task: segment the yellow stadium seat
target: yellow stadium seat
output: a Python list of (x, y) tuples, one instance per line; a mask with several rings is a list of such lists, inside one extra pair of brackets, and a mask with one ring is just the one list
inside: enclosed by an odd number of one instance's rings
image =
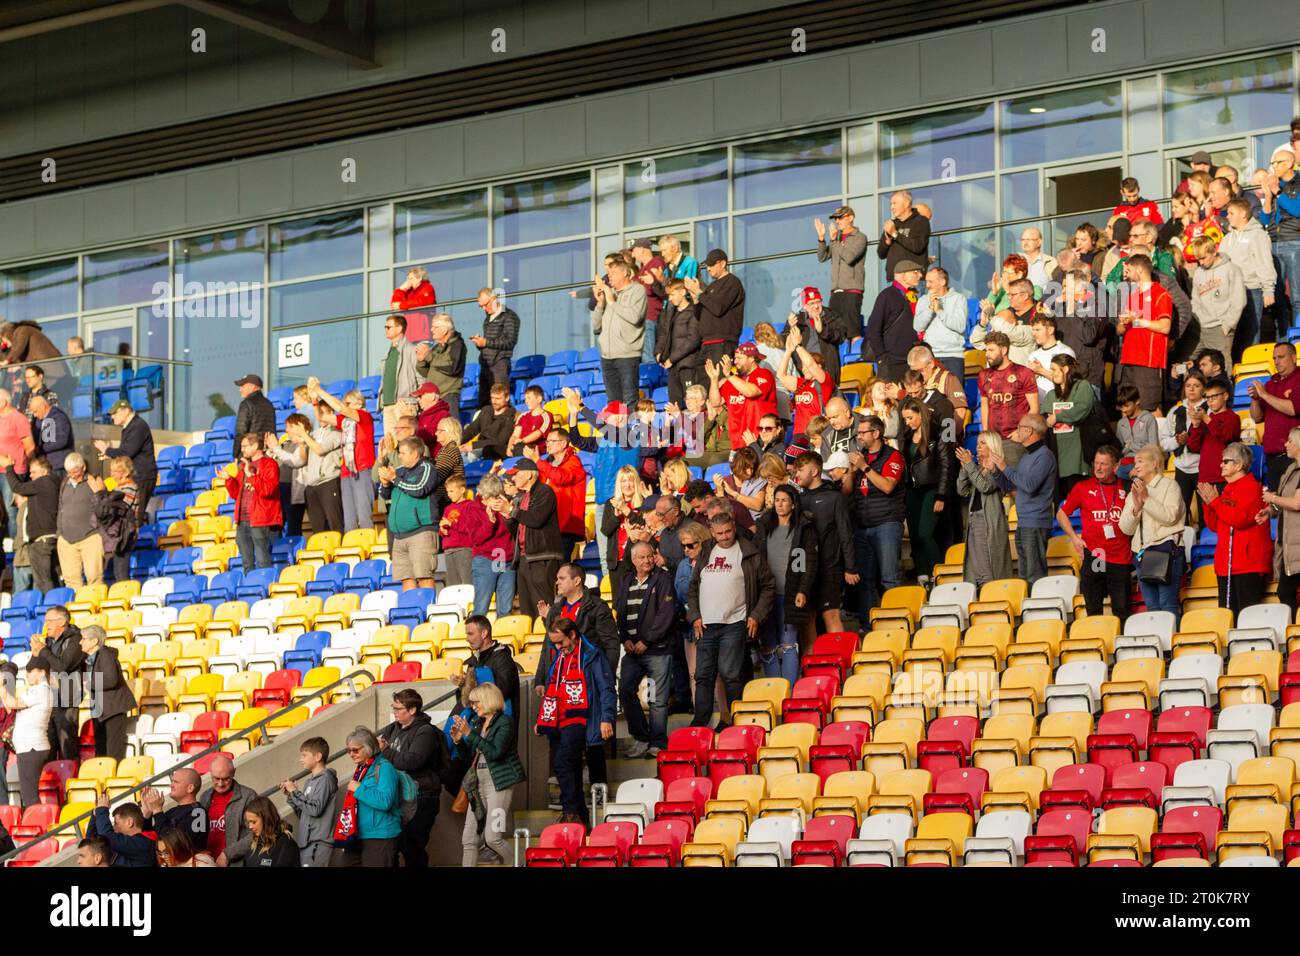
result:
[(81, 817), (94, 812), (96, 807), (94, 801), (66, 802), (60, 810), (58, 821), (60, 825), (68, 823)]
[(368, 558), (375, 544), (375, 529), (367, 527), (354, 529), (345, 533), (333, 554), (333, 561), (340, 563), (354, 563)]
[(859, 664), (876, 663), (886, 674), (891, 673), (900, 663), (909, 643), (911, 627), (907, 620), (895, 619), (886, 619), (878, 622), (873, 629), (865, 635), (858, 651), (853, 656), (854, 673), (859, 672)]
[(398, 660), (416, 662), (423, 665), (437, 658), (438, 654), (438, 647), (432, 641), (418, 641), (412, 640), (402, 644), (399, 651)]
[(791, 773), (776, 777), (769, 784), (767, 797), (760, 802), (759, 816), (789, 813), (796, 813), (804, 819), (811, 815), (813, 803), (820, 793), (821, 779), (816, 773)]
[(142, 585), (138, 580), (117, 581), (109, 588), (105, 599), (100, 602), (99, 610), (106, 612), (112, 610), (126, 610), (130, 608), (131, 600), (140, 594)]
[(285, 567), (282, 571), (277, 582), (271, 584), (268, 589), (268, 596), (273, 597), (286, 597), (295, 598), (303, 595), (307, 584), (314, 580), (316, 568), (312, 566), (298, 564)]
[(905, 858), (907, 866), (922, 862), (942, 862), (954, 867), (963, 854), (965, 841), (973, 835), (973, 820), (968, 814), (955, 812), (928, 813), (920, 819), (915, 837), (905, 842)]
[(1042, 790), (1048, 786), (1048, 774), (1044, 768), (1036, 766), (1006, 766), (990, 775), (990, 789), (982, 796), (982, 812), (1001, 809), (1024, 809), (1032, 815), (1037, 811)]
[(850, 362), (841, 367), (840, 384), (843, 390), (856, 390), (860, 396), (868, 392), (871, 384), (875, 378), (875, 368), (873, 364), (865, 362)]
[(850, 770), (836, 772), (828, 777), (823, 785), (822, 794), (813, 801), (813, 816), (834, 813), (843, 813), (852, 815), (859, 822), (866, 813), (870, 798), (875, 792), (875, 776), (868, 771)]
[(535, 675), (540, 662), (540, 651), (527, 651), (516, 655), (515, 661), (522, 674), (527, 675)]
[(997, 691), (993, 694), (995, 713), (1019, 712), (1034, 715), (1038, 714), (1045, 699), (1046, 688), (1050, 680), (1051, 671), (1048, 665), (1040, 663), (1027, 663), (1007, 667), (1002, 673)]
[(1221, 707), (1231, 706), (1238, 703), (1269, 703), (1277, 694), (1283, 662), (1282, 653), (1275, 650), (1254, 650), (1236, 653), (1229, 659), (1226, 673), (1217, 680)]
[(1066, 636), (1066, 626), (1063, 620), (1038, 619), (1021, 624), (1016, 632), (1014, 643), (1007, 649), (1007, 666), (1023, 663), (1039, 662), (1051, 665), (1059, 656), (1061, 645)]
[(1089, 835), (1087, 842), (1087, 859), (1089, 863), (1115, 859), (1133, 859), (1141, 863), (1144, 856), (1150, 852), (1150, 839), (1157, 826), (1157, 812), (1151, 808), (1129, 806), (1109, 809), (1102, 813), (1095, 833)]
[(165, 550), (189, 546), (193, 529), (191, 523), (186, 520), (178, 520), (170, 523), (166, 534), (159, 539), (159, 547)]
[(809, 723), (781, 724), (767, 735), (765, 746), (759, 748), (757, 758), (758, 771), (770, 781), (777, 775), (787, 772), (793, 767), (793, 772), (802, 772), (808, 765), (810, 747), (817, 743), (818, 729)]
[(903, 655), (903, 663), (905, 668), (912, 662), (920, 660), (938, 660), (944, 670), (951, 666), (955, 658), (961, 638), (960, 629), (954, 625), (933, 625), (918, 629), (913, 636), (911, 646)]
[(734, 858), (736, 845), (744, 837), (744, 828), (741, 821), (732, 816), (722, 816), (701, 821), (694, 831), (691, 841), (682, 847), (682, 867), (708, 866), (731, 866)]
[(1100, 646), (1108, 657), (1114, 654), (1115, 641), (1123, 629), (1119, 618), (1113, 615), (1095, 615), (1097, 616), (1076, 617), (1070, 628), (1068, 640), (1062, 645), (1062, 651), (1077, 650), (1091, 646)]
[(1120, 709), (1148, 709), (1153, 701), (1157, 700), (1159, 684), (1165, 674), (1165, 663), (1163, 658), (1144, 657), (1124, 659), (1115, 664), (1111, 671), (1110, 680), (1101, 684), (1101, 699), (1103, 712)]
[(882, 598), (879, 607), (870, 610), (869, 619), (873, 624), (879, 618), (899, 616), (890, 612), (902, 612), (911, 625), (915, 625), (919, 620), (921, 607), (925, 602), (927, 594), (925, 587), (904, 585), (888, 588)]
[(1281, 849), (1289, 817), (1289, 811), (1285, 805), (1254, 801), (1233, 808), (1229, 814), (1227, 829), (1218, 835), (1217, 846), (1218, 858), (1220, 863), (1233, 857), (1247, 855), (1271, 855)]
[(846, 679), (839, 695), (833, 698), (831, 716), (833, 721), (861, 720), (869, 724), (874, 724), (876, 715), (883, 709), (884, 700), (889, 691), (890, 681), (887, 675), (877, 672), (853, 673)]
[(105, 626), (106, 638), (113, 640), (119, 639), (129, 642), (133, 636), (135, 628), (141, 625), (142, 612), (122, 609), (114, 609), (105, 612), (106, 622)]
[(998, 713), (986, 720), (980, 736), (973, 741), (971, 756), (973, 766), (987, 770), (992, 777), (1001, 768), (1012, 767), (1022, 762), (1029, 749), (1029, 743), (1036, 730), (1036, 720), (1034, 716), (1021, 713)]
[(342, 536), (340, 532), (334, 531), (321, 531), (313, 533), (308, 539), (305, 546), (298, 554), (298, 563), (304, 565), (310, 562), (328, 563), (332, 561), (335, 550), (342, 545)]
[(981, 622), (986, 619), (1003, 620), (1011, 624), (1019, 617), (1022, 602), (1028, 597), (1028, 583), (1022, 579), (1013, 578), (996, 580), (988, 582), (981, 588), (978, 600), (968, 606), (968, 621), (973, 624)]
[(206, 672), (208, 659), (219, 654), (219, 643), (216, 639), (206, 638), (202, 639), (185, 641), (182, 646), (182, 652), (173, 665), (173, 673), (188, 678)]
[(877, 792), (868, 797), (867, 808), (868, 815), (884, 812), (907, 812), (915, 819), (921, 811), (924, 795), (932, 790), (933, 780), (930, 771), (919, 769), (899, 769), (876, 776)]
[(924, 722), (915, 716), (883, 720), (873, 727), (871, 741), (863, 746), (863, 769), (872, 772), (879, 781), (885, 772), (906, 769), (914, 764), (917, 744), (924, 736)]
[(719, 784), (716, 798), (706, 802), (705, 811), (706, 817), (731, 815), (740, 819), (747, 831), (751, 821), (757, 817), (760, 805), (767, 795), (767, 781), (763, 776), (756, 774), (746, 774), (724, 778)]
[(87, 611), (94, 613), (100, 611), (102, 602), (107, 598), (108, 590), (104, 584), (86, 584), (77, 589), (73, 601), (66, 605), (68, 610), (73, 613)]
[(422, 668), (422, 679), (428, 681), (448, 681), (463, 669), (460, 662), (454, 660), (438, 659), (425, 663)]
[(189, 679), (185, 692), (181, 694), (177, 702), (177, 711), (184, 713), (203, 713), (213, 708), (216, 698), (224, 689), (225, 679), (219, 674), (201, 673)]
[(213, 616), (213, 608), (209, 605), (200, 603), (188, 605), (181, 609), (178, 615), (176, 623), (170, 626), (168, 633), (170, 639), (176, 641), (200, 638), (204, 636), (206, 626)]
[[(1227, 633), (1233, 626), (1233, 614), (1229, 608), (1215, 607), (1189, 611), (1182, 616), (1178, 630), (1191, 632), (1212, 631), (1218, 635), (1221, 646), (1226, 646)], [(1210, 570), (1210, 586), (1217, 587), (1217, 580), (1211, 565), (1206, 565), (1196, 571)], [(1197, 586), (1194, 578), (1192, 586)]]
[(247, 602), (240, 600), (223, 602), (217, 606), (205, 630), (205, 637), (216, 639), (233, 636), (237, 633), (242, 622), (247, 619), (249, 611)]
[(323, 598), (317, 595), (292, 598), (285, 609), (285, 613), (276, 619), (275, 626), (277, 632), (290, 631), (304, 632), (313, 630), (313, 623), (317, 614), (321, 612), (323, 605)]
[(277, 711), (273, 716), (266, 728), (267, 739), (273, 739), (283, 732), (293, 728), (309, 719), (310, 713), (306, 706), (290, 706)]
[(1091, 713), (1069, 712), (1060, 712), (1046, 715), (1041, 722), (1037, 734), (1029, 742), (1030, 764), (1044, 768), (1050, 775), (1060, 767), (1078, 762), (1081, 755), (1086, 754), (1086, 739), (1093, 730), (1093, 719)]
[(263, 736), (261, 730), (255, 730), (239, 739), (232, 739), (232, 735), (240, 731), (258, 724), (269, 716), (268, 710), (261, 707), (249, 707), (233, 715), (229, 727), (221, 732), (220, 746), (222, 750), (236, 755), (245, 753), (261, 743)]
[(150, 645), (147, 649), (144, 659), (137, 668), (137, 676), (143, 677), (154, 680), (161, 680), (170, 674), (175, 661), (180, 655), (182, 647), (181, 642), (174, 640), (166, 640)]
[(115, 775), (117, 761), (111, 757), (95, 757), (81, 763), (77, 776), (66, 781), (65, 792), (68, 803), (79, 799), (93, 801), (101, 794), (107, 781)]
[(338, 667), (326, 666), (319, 666), (310, 669), (303, 677), (302, 686), (306, 688), (318, 688), (326, 686), (340, 680), (341, 672)]
[(978, 666), (998, 668), (1005, 661), (1012, 638), (1012, 628), (1010, 623), (1003, 621), (987, 621), (969, 626), (955, 655), (955, 665), (959, 668)]
[(781, 702), (790, 695), (790, 683), (782, 678), (760, 678), (747, 682), (740, 701), (733, 702), (731, 710), (733, 722), (740, 725), (755, 724), (761, 726), (770, 733), (776, 725), (781, 713)]
[(1296, 776), (1296, 765), (1290, 758), (1277, 756), (1264, 756), (1246, 760), (1238, 766), (1235, 783), (1227, 787), (1225, 793), (1225, 809), (1230, 817), (1236, 806), (1243, 806), (1256, 801), (1284, 804), (1288, 801)]
[(359, 609), (361, 596), (355, 593), (342, 593), (329, 596), (324, 602), (321, 611), (314, 617), (313, 630), (332, 632), (345, 629), (349, 626), (351, 615)]
[(414, 642), (432, 642), (435, 647), (439, 647), (448, 639), (450, 632), (450, 625), (445, 621), (427, 621), (419, 624), (411, 631), (409, 639)]
[(1238, 366), (1256, 364), (1267, 366), (1269, 374), (1276, 374), (1276, 368), (1274, 364), (1273, 355), (1274, 344), (1270, 342), (1264, 342), (1247, 346), (1242, 354), (1241, 361)]

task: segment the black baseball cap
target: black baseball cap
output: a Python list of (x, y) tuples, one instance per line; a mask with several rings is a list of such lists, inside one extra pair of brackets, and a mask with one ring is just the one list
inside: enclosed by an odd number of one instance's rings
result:
[(706, 256), (703, 263), (707, 266), (711, 266), (723, 262), (729, 261), (727, 255), (723, 250), (714, 248)]
[(259, 375), (250, 373), (233, 383), (237, 386), (241, 386), (248, 384), (253, 384), (260, 388), (263, 387), (263, 380)]
[(651, 240), (644, 238), (640, 238), (633, 241), (631, 245), (632, 249), (640, 248), (648, 251), (652, 251), (652, 244)]

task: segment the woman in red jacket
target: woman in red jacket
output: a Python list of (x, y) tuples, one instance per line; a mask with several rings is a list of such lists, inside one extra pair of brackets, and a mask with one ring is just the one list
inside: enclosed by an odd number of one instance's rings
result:
[(235, 504), (236, 539), (245, 573), (254, 568), (272, 568), (271, 544), (283, 523), (279, 485), (279, 465), (275, 460), (263, 454), (263, 436), (247, 434), (240, 439), (241, 455), (235, 476), (230, 476), (222, 467), (217, 470), (218, 477), (224, 477), (227, 490)]
[[(585, 516), (588, 475), (576, 451), (570, 446), (568, 430), (556, 427), (548, 435), (545, 441), (548, 458), (536, 458), (540, 480), (552, 488), (556, 495), (559, 526), (568, 560), (572, 558), (573, 547), (586, 539), (586, 520)], [(535, 457), (537, 451), (524, 446), (525, 456)]]
[(1251, 473), (1252, 455), (1245, 445), (1235, 442), (1224, 448), (1221, 461), (1225, 485), (1221, 493), (1211, 482), (1201, 482), (1198, 487), (1207, 527), (1216, 532), (1215, 571), (1218, 578), (1219, 605), (1231, 609), (1236, 615), (1241, 609), (1262, 602), (1273, 563), (1273, 547), (1267, 506), (1263, 499), (1263, 487)]
[[(409, 270), (403, 283), (394, 290), (390, 304), (391, 311), (405, 313), (410, 310), (437, 305), (436, 292), (423, 267), (415, 267)], [(430, 335), (430, 314), (423, 312), (413, 312), (405, 315), (407, 322), (406, 336), (408, 341), (415, 343), (429, 339)]]

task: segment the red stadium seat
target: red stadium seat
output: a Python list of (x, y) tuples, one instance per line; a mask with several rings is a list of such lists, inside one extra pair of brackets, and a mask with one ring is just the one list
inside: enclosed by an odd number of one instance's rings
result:
[(1050, 861), (1063, 865), (1078, 866), (1078, 861), (1085, 848), (1092, 825), (1092, 813), (1076, 810), (1053, 810), (1040, 815), (1034, 835), (1025, 838), (1025, 855), (1027, 863)]
[(1219, 807), (1197, 806), (1178, 806), (1165, 813), (1159, 832), (1152, 834), (1151, 839), (1152, 860), (1159, 863), (1162, 859), (1196, 857), (1208, 860), (1216, 845), (1217, 835), (1222, 826), (1223, 814)]
[(524, 864), (528, 867), (568, 867), (576, 863), (578, 849), (582, 846), (586, 833), (585, 827), (580, 823), (558, 823), (547, 826), (542, 830), (539, 847), (526, 849)]
[(422, 673), (422, 664), (417, 661), (400, 661), (387, 665), (380, 683), (420, 681)]
[(660, 751), (656, 758), (657, 777), (664, 783), (666, 789), (676, 780), (699, 776), (704, 772), (714, 741), (713, 731), (706, 727), (684, 727), (673, 731), (669, 738), (667, 748)]
[(928, 770), (936, 777), (945, 771), (961, 767), (967, 763), (975, 737), (979, 735), (979, 719), (967, 716), (936, 718), (930, 722), (925, 740), (918, 742), (917, 749), (918, 768)]
[(1207, 735), (1212, 725), (1212, 712), (1210, 708), (1185, 706), (1167, 709), (1161, 713), (1156, 726), (1156, 732), (1152, 737), (1150, 743), (1151, 748), (1157, 746), (1162, 738), (1170, 740), (1185, 739), (1184, 735), (1191, 735), (1199, 752), (1205, 748)]
[(706, 803), (713, 795), (713, 783), (708, 777), (697, 776), (677, 779), (666, 786), (665, 793), (665, 800), (656, 804), (654, 816), (656, 820), (661, 818), (684, 817), (690, 819), (693, 825), (703, 817)]
[(963, 812), (974, 818), (980, 806), (983, 793), (988, 790), (989, 778), (987, 770), (971, 767), (959, 767), (944, 771), (937, 779), (934, 790), (923, 795), (924, 814), (935, 812)]
[(40, 802), (62, 806), (67, 780), (75, 777), (78, 771), (79, 762), (70, 760), (54, 760), (44, 764), (38, 784), (38, 798)]
[(1152, 723), (1150, 711), (1132, 709), (1112, 711), (1101, 716), (1096, 727), (1096, 732), (1087, 737), (1088, 761), (1102, 766), (1106, 773), (1106, 782), (1109, 787), (1114, 768), (1123, 764), (1135, 762), (1139, 759), (1139, 752), (1146, 749)]
[(204, 729), (200, 730), (191, 729), (187, 731), (182, 731), (179, 738), (180, 752), (184, 755), (191, 755), (200, 753), (217, 743), (217, 731)]
[(716, 789), (726, 777), (749, 774), (757, 759), (757, 752), (766, 739), (766, 729), (757, 725), (732, 725), (722, 730), (717, 736), (714, 749), (707, 751), (708, 774)]
[(847, 843), (855, 836), (856, 822), (853, 816), (838, 814), (829, 814), (808, 819), (802, 839), (793, 842), (791, 848), (791, 864), (820, 863), (832, 866), (841, 866), (847, 854)]
[[(1288, 672), (1279, 675), (1279, 693), (1280, 703), (1283, 707), (1300, 700), (1300, 673)], [(1300, 653), (1293, 653), (1290, 657), (1294, 660), (1290, 666), (1296, 666), (1294, 659), (1298, 657)]]
[(51, 857), (55, 854), (57, 847), (57, 841), (53, 839), (47, 839), (30, 847), (8, 862), (9, 867), (30, 867), (35, 866), (42, 861)]
[(1283, 839), (1283, 865), (1286, 866), (1290, 865), (1292, 861), (1300, 857), (1300, 829), (1294, 829), (1285, 831)]
[(253, 690), (251, 702), (252, 706), (266, 709), (268, 713), (283, 709), (288, 706), (291, 700), (291, 690), (283, 687), (270, 688), (264, 687)]
[(855, 632), (833, 632), (817, 636), (809, 653), (800, 660), (800, 677), (823, 675), (834, 676), (842, 683), (851, 672), (853, 655), (858, 649), (861, 639)]
[(820, 729), (825, 725), (833, 697), (838, 693), (840, 681), (832, 675), (821, 674), (814, 676), (804, 677), (796, 682), (790, 696), (782, 701), (782, 723), (810, 723)]
[(22, 814), (22, 808), (17, 805), (0, 805), (0, 826), (2, 826), (7, 830), (12, 831), (14, 827), (20, 825)]
[(577, 850), (577, 866), (582, 867), (620, 867), (625, 865), (631, 848), (637, 843), (639, 827), (635, 822), (622, 820), (602, 823), (593, 828), (586, 845)]
[(678, 818), (664, 820), (655, 820), (648, 825), (639, 844), (629, 850), (629, 865), (633, 867), (676, 867), (680, 861), (681, 849), (690, 838), (694, 828), (689, 821)]
[(263, 682), (263, 689), (270, 689), (281, 688), (291, 691), (301, 685), (302, 675), (297, 669), (282, 669), (270, 673)]
[(23, 811), (20, 826), (40, 827), (43, 832), (55, 826), (58, 822), (60, 814), (60, 807), (56, 805), (47, 803), (38, 803), (26, 807)]
[(216, 733), (229, 727), (231, 716), (228, 711), (209, 711), (195, 715), (191, 730), (209, 730)]
[(81, 725), (78, 744), (79, 760), (84, 761), (96, 757), (93, 724), (91, 720), (87, 720)]
[(1167, 779), (1167, 768), (1165, 764), (1151, 761), (1119, 765), (1112, 773), (1112, 786), (1103, 791), (1101, 799), (1103, 809), (1128, 805), (1140, 805), (1156, 809), (1160, 807), (1161, 793)]
[(194, 770), (202, 776), (207, 774), (213, 761), (218, 757), (225, 757), (233, 761), (234, 755), (228, 752), (222, 751), (216, 751), (198, 759), (191, 765)]
[(1050, 809), (1064, 809), (1075, 807), (1091, 812), (1095, 808), (1099, 807), (1106, 776), (1104, 768), (1096, 764), (1072, 764), (1057, 769), (1053, 775), (1051, 789), (1042, 791), (1039, 803), (1040, 811), (1045, 812)]
[(10, 835), (16, 846), (20, 846), (25, 843), (43, 836), (47, 831), (46, 826), (19, 824), (11, 829)]
[(809, 751), (811, 771), (819, 776), (824, 784), (828, 777), (837, 772), (860, 769), (863, 745), (870, 741), (870, 726), (864, 721), (847, 721), (828, 724), (821, 732), (818, 744), (811, 746)]

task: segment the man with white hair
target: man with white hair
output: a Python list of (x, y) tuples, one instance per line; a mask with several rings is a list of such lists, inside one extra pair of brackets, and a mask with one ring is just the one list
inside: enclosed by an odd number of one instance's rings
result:
[(431, 318), (430, 329), (433, 344), (421, 342), (416, 345), (417, 369), (426, 380), (438, 386), (439, 392), (455, 415), (459, 407), (467, 355), (467, 347), (461, 334), (456, 330), (452, 316), (441, 312)]
[(1045, 443), (1047, 431), (1046, 419), (1040, 414), (1031, 413), (1023, 416), (1010, 437), (1024, 445), (1024, 454), (1016, 465), (1010, 466), (1004, 456), (993, 456), (993, 478), (1003, 493), (1015, 492), (1018, 522), (1015, 538), (1019, 576), (1031, 585), (1047, 574), (1046, 555), (1048, 538), (1055, 519), (1054, 497), (1056, 488), (1057, 468), (1055, 457)]
[(1038, 288), (1046, 289), (1053, 273), (1057, 267), (1057, 262), (1053, 257), (1044, 253), (1042, 248), (1043, 242), (1041, 231), (1035, 227), (1027, 227), (1022, 232), (1020, 238), (1020, 247), (1029, 267), (1027, 278)]
[(890, 198), (890, 219), (885, 223), (877, 250), (879, 257), (886, 262), (886, 281), (894, 281), (897, 264), (906, 259), (925, 265), (928, 261), (928, 246), (931, 230), (930, 220), (913, 207), (913, 197), (909, 191), (902, 190), (892, 194)]
[(44, 394), (34, 394), (29, 399), (28, 410), (32, 416), (32, 420), (38, 452), (48, 460), (56, 477), (63, 477), (66, 460), (75, 448), (73, 426), (66, 413), (59, 407), (50, 403)]
[(86, 584), (100, 584), (103, 580), (104, 549), (94, 509), (94, 492), (87, 478), (85, 461), (80, 453), (72, 452), (65, 457), (66, 476), (60, 491), (57, 525), (57, 551), (65, 585), (74, 589)]
[[(1276, 148), (1271, 156), (1269, 172), (1265, 177), (1260, 190), (1261, 213), (1259, 217), (1272, 241), (1272, 250), (1279, 266), (1276, 288), (1280, 289), (1289, 285), (1291, 292), (1291, 316), (1300, 311), (1295, 300), (1300, 286), (1300, 177), (1296, 171), (1297, 156), (1293, 145)], [(1285, 312), (1279, 318), (1286, 320)]]

